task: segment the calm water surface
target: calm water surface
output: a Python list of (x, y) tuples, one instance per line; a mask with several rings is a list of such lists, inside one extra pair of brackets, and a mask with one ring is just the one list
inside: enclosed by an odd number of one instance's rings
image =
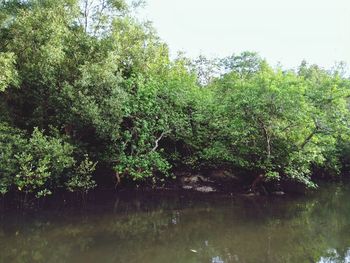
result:
[(332, 262), (350, 262), (350, 190), (349, 186), (331, 185), (312, 195), (301, 197), (264, 198), (254, 199), (239, 197), (226, 197), (213, 195), (205, 196), (174, 194), (168, 195), (152, 194), (134, 194), (130, 196), (117, 196), (110, 200), (97, 201), (85, 209), (66, 209), (46, 210), (25, 215), (9, 212), (0, 214), (0, 262), (79, 262), (161, 263), (188, 263), (203, 262), (207, 263), (250, 262), (258, 263), (265, 262), (317, 262), (321, 263)]

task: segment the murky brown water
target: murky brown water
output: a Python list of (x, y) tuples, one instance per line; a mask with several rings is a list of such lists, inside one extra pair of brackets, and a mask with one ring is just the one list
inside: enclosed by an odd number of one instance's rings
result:
[(350, 262), (350, 190), (349, 186), (333, 185), (326, 187), (315, 194), (303, 197), (290, 197), (253, 199), (224, 197), (215, 195), (205, 196), (185, 196), (181, 194), (163, 195), (145, 195), (139, 194), (127, 197), (120, 197), (91, 206), (84, 210), (74, 211), (70, 209), (42, 211), (26, 215), (9, 212), (0, 216), (0, 262), (82, 262), (159, 263), (188, 263), (203, 262), (207, 263), (246, 262), (258, 263), (269, 262), (297, 263), (308, 262)]

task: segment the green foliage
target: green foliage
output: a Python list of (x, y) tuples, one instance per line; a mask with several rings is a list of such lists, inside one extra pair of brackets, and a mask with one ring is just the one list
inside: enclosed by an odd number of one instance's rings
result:
[(51, 174), (48, 170), (49, 168), (49, 162), (48, 158), (41, 159), (37, 161), (35, 161), (32, 155), (28, 153), (22, 153), (15, 156), (17, 160), (19, 166), (19, 170), (15, 177), (14, 183), (19, 191), (22, 191), (27, 194), (30, 193), (35, 193), (38, 198), (40, 196), (44, 193), (49, 194), (52, 192), (44, 187), (49, 178)]
[[(214, 105), (221, 105), (213, 112), (216, 120), (211, 123), (216, 138), (203, 152), (206, 159), (213, 158), (220, 162), (217, 158), (221, 156), (221, 162), (228, 162), (237, 167), (254, 171), (265, 174), (265, 181), (280, 179), (296, 181), (311, 187), (316, 187), (311, 178), (314, 167), (327, 169), (328, 173), (339, 174), (340, 168), (339, 156), (341, 155), (337, 149), (339, 138), (349, 136), (349, 113), (348, 104), (346, 99), (349, 95), (349, 81), (313, 67), (305, 68), (302, 76), (290, 71), (273, 70), (265, 62), (261, 60), (258, 72), (255, 63), (249, 74), (244, 74), (236, 69), (216, 80), (211, 86), (215, 97)], [(248, 69), (244, 63), (244, 72)]]
[(267, 182), (272, 181), (278, 181), (280, 180), (280, 176), (278, 172), (274, 171), (271, 171), (267, 172), (265, 176), (267, 178), (265, 179)]
[(124, 176), (129, 176), (133, 180), (143, 180), (151, 178), (155, 180), (154, 176), (158, 172), (164, 175), (168, 175), (168, 172), (171, 166), (158, 152), (152, 152), (147, 154), (141, 154), (137, 156), (120, 156), (119, 163), (115, 168), (118, 173)]
[(73, 175), (71, 176), (66, 184), (67, 187), (69, 191), (74, 192), (79, 192), (85, 194), (90, 190), (96, 187), (96, 184), (92, 177), (92, 175), (96, 168), (97, 162), (92, 162), (88, 157), (88, 155), (85, 155), (85, 158), (79, 165), (75, 170)]
[(3, 195), (7, 193), (10, 189), (14, 182), (14, 176), (18, 171), (18, 164), (17, 159), (13, 156), (22, 152), (27, 143), (23, 136), (23, 133), (19, 130), (10, 126), (6, 123), (0, 121), (0, 193)]
[(45, 136), (42, 132), (35, 128), (33, 132), (29, 141), (28, 151), (32, 154), (35, 159), (40, 160), (47, 159), (47, 164), (49, 165), (52, 176), (52, 181), (56, 182), (60, 181), (58, 177), (63, 173), (63, 171), (67, 168), (71, 167), (75, 162), (72, 156), (74, 148), (70, 144), (65, 142), (60, 138)]
[(331, 72), (303, 63), (297, 72), (272, 68), (255, 52), (245, 52), (221, 59), (210, 60), (202, 56), (193, 61), (180, 56), (174, 60), (169, 59), (168, 47), (159, 38), (150, 24), (138, 21), (125, 1), (32, 0), (26, 1), (9, 0), (0, 3), (0, 129), (0, 192), (4, 194), (12, 189), (40, 196), (46, 195), (63, 186), (72, 191), (86, 192), (95, 187), (95, 163), (85, 156), (99, 162), (99, 166), (112, 170), (122, 179), (155, 182), (162, 180), (176, 169), (197, 170), (214, 167), (224, 167), (264, 177), (268, 182), (293, 181), (315, 188), (313, 176), (320, 174), (337, 175), (349, 168), (349, 108), (350, 82), (342, 73), (341, 68)]
[(251, 75), (258, 72), (261, 68), (263, 59), (257, 54), (259, 53), (246, 51), (238, 55), (234, 55), (224, 58), (221, 62), (226, 71), (231, 72), (235, 72), (241, 75)]
[(5, 124), (2, 124), (2, 134), (0, 146), (2, 153), (1, 164), (0, 171), (1, 191), (4, 195), (10, 187), (14, 186), (19, 192), (30, 193), (40, 196), (51, 193), (54, 188), (59, 186), (61, 181), (60, 177), (64, 171), (73, 166), (75, 161), (72, 156), (73, 151), (73, 147), (61, 139), (52, 137), (46, 136), (36, 128), (28, 140), (21, 132)]
[(12, 53), (4, 53), (0, 52), (0, 92), (3, 92), (10, 85), (18, 85), (18, 77), (17, 72), (14, 66), (15, 59), (14, 58), (14, 54)]

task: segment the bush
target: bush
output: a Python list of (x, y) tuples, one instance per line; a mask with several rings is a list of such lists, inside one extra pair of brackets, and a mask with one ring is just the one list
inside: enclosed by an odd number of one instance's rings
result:
[(89, 190), (93, 189), (97, 186), (95, 182), (92, 177), (92, 175), (96, 168), (97, 162), (93, 162), (89, 159), (88, 155), (85, 155), (85, 159), (79, 164), (74, 171), (73, 175), (70, 177), (66, 184), (68, 190), (72, 192), (77, 192), (81, 194), (81, 195), (85, 195), (87, 194)]
[(33, 194), (38, 197), (50, 194), (55, 188), (60, 187), (63, 180), (62, 175), (75, 164), (73, 156), (73, 146), (59, 138), (56, 138), (44, 135), (39, 129), (35, 128), (32, 134), (27, 138), (24, 133), (17, 129), (12, 127), (5, 123), (1, 123), (0, 126), (0, 182), (0, 190), (2, 194), (7, 193), (12, 187), (18, 191), (26, 194)]

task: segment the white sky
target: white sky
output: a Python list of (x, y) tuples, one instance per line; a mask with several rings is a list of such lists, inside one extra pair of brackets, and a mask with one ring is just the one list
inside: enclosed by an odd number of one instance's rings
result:
[(221, 57), (244, 51), (256, 51), (274, 65), (279, 61), (285, 67), (297, 67), (303, 59), (327, 68), (333, 66), (335, 61), (345, 61), (350, 66), (350, 0), (218, 0), (214, 1), (204, 0), (147, 0), (147, 5), (139, 14), (143, 17), (152, 21), (160, 36), (169, 46), (173, 56), (179, 51), (184, 51), (188, 56), (193, 57), (203, 54), (210, 57), (217, 56)]

